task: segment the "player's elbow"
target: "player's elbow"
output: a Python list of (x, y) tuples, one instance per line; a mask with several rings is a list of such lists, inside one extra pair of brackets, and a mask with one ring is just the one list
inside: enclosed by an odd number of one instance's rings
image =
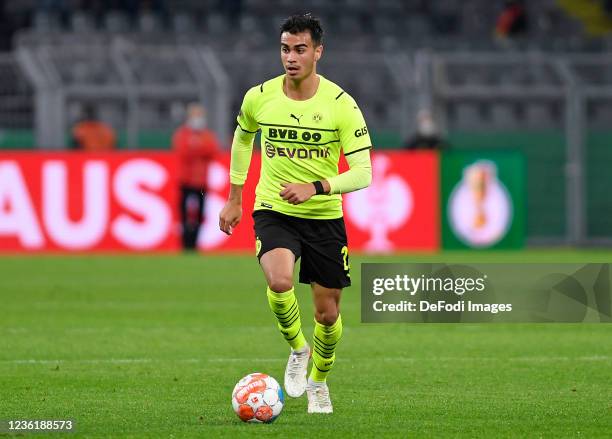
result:
[(371, 185), (372, 179), (372, 171), (371, 167), (366, 167), (368, 168), (363, 168), (362, 175), (362, 185), (361, 189), (366, 188)]
[(372, 171), (371, 167), (367, 169), (366, 187), (367, 187), (371, 184), (372, 180)]

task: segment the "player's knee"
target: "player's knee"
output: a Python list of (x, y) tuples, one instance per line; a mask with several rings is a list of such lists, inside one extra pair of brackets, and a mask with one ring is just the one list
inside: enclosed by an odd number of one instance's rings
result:
[(326, 326), (330, 326), (334, 324), (337, 320), (339, 315), (337, 308), (327, 309), (315, 312), (315, 318), (317, 322), (321, 324)]
[(281, 293), (285, 292), (289, 290), (293, 287), (293, 281), (291, 276), (285, 276), (279, 275), (281, 276), (274, 276), (270, 279), (269, 284), (269, 288), (273, 291), (277, 293)]

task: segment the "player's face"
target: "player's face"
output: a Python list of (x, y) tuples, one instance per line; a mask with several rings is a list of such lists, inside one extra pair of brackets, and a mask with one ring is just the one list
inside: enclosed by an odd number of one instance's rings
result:
[(315, 47), (312, 40), (310, 32), (306, 31), (301, 33), (293, 34), (287, 32), (281, 33), (281, 59), (288, 78), (299, 81), (311, 75), (316, 69), (316, 63), (321, 57), (323, 47), (320, 45)]

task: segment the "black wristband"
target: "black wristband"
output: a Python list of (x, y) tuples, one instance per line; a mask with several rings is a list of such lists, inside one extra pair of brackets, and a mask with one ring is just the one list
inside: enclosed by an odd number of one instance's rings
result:
[(316, 195), (324, 194), (325, 193), (324, 190), (323, 185), (321, 181), (316, 181), (312, 183), (314, 185), (316, 193)]

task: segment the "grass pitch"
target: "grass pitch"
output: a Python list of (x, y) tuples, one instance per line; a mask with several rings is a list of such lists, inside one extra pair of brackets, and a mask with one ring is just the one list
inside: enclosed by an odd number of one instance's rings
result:
[[(344, 335), (337, 352), (337, 362), (329, 382), (335, 412), (332, 416), (306, 414), (306, 398), (289, 399), (279, 419), (272, 425), (243, 424), (232, 412), (230, 401), (233, 385), (245, 374), (257, 371), (269, 373), (281, 382), (288, 349), (277, 329), (266, 302), (264, 280), (254, 256), (55, 256), (0, 258), (0, 419), (75, 419), (78, 437), (247, 437), (257, 435), (285, 437), (601, 437), (612, 437), (612, 325), (598, 324), (394, 324), (368, 325), (359, 323), (359, 266), (360, 262), (484, 262), (612, 262), (611, 252), (533, 251), (510, 253), (447, 253), (429, 256), (352, 257), (354, 287), (345, 290), (342, 305)], [(312, 335), (312, 306), (308, 286), (297, 286), (306, 335)]]

